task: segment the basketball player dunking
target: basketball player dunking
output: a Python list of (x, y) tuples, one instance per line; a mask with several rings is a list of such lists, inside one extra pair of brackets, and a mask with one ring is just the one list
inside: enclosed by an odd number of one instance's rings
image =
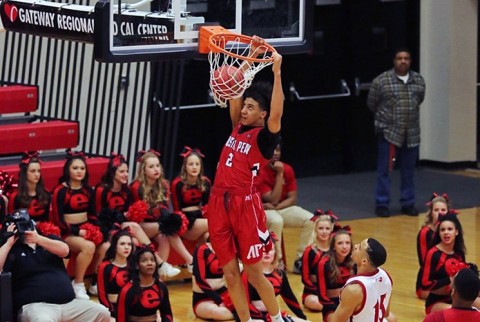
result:
[[(223, 268), (230, 295), (241, 321), (251, 321), (248, 305), (239, 270), (239, 259), (243, 264), (249, 281), (258, 292), (274, 322), (283, 321), (271, 284), (263, 274), (261, 261), (264, 248), (273, 246), (266, 225), (266, 219), (261, 198), (255, 187), (259, 170), (268, 163), (279, 140), (284, 98), (281, 81), (281, 55), (274, 53), (273, 72), (274, 77), (273, 88), (270, 84), (260, 83), (255, 84), (245, 91), (244, 99), (240, 98), (229, 101), (233, 130), (222, 150), (208, 206), (208, 220), (211, 243)], [(263, 44), (264, 40), (255, 36), (252, 48)]]

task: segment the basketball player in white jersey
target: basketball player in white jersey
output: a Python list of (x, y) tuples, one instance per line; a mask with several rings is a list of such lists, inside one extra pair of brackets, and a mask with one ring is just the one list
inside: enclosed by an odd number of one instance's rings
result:
[(390, 304), (392, 289), (392, 280), (386, 271), (379, 267), (385, 263), (387, 255), (385, 248), (376, 240), (372, 238), (368, 238), (363, 240), (360, 244), (355, 245), (352, 255), (353, 260), (357, 266), (357, 275), (348, 279), (340, 294), (340, 303), (335, 312), (328, 316), (328, 322), (344, 322), (348, 321), (355, 322), (396, 322), (396, 319), (390, 311)]

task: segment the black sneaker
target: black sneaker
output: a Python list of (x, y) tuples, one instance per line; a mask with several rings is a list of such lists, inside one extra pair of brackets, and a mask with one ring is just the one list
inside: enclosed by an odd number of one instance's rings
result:
[(411, 206), (403, 206), (401, 209), (402, 213), (407, 215), (410, 216), (417, 216), (419, 215), (419, 211), (416, 209), (414, 205), (409, 205)]
[(295, 274), (301, 274), (302, 270), (302, 258), (299, 258), (295, 260), (293, 264), (293, 268), (292, 272)]
[(390, 217), (390, 212), (388, 207), (384, 206), (377, 206), (375, 210), (375, 214), (379, 217), (385, 217), (383, 218)]

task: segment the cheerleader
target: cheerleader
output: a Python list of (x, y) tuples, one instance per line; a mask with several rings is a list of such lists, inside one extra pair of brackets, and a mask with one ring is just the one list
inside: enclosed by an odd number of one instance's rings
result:
[(116, 322), (123, 322), (131, 321), (154, 322), (158, 321), (159, 314), (162, 322), (173, 322), (173, 316), (169, 300), (168, 290), (165, 284), (160, 281), (157, 269), (158, 264), (153, 250), (148, 247), (141, 247), (135, 253), (132, 259), (129, 263), (129, 271), (130, 281), (122, 288), (118, 297), (116, 312)]
[(41, 161), (38, 152), (26, 152), (22, 154), (21, 161), (19, 165), (20, 168), (18, 178), (18, 189), (10, 194), (8, 205), (8, 213), (12, 213), (21, 208), (26, 208), (31, 218), (37, 222), (49, 221), (49, 215), (51, 199), (50, 192), (45, 189), (43, 179), (41, 175)]
[(110, 246), (106, 253), (104, 260), (100, 265), (98, 271), (98, 298), (99, 302), (108, 308), (112, 315), (114, 315), (119, 292), (124, 285), (129, 281), (128, 274), (128, 262), (131, 258), (133, 247), (133, 240), (128, 230), (118, 230), (112, 237)]
[(322, 312), (324, 321), (327, 321), (328, 315), (334, 312), (338, 305), (340, 293), (347, 280), (354, 274), (354, 264), (351, 258), (352, 250), (351, 230), (349, 226), (340, 227), (337, 223), (332, 234), (330, 251), (320, 259), (318, 266), (318, 280), (319, 298), (323, 306)]
[[(280, 295), (295, 316), (292, 316), (282, 313), (283, 321), (290, 322), (292, 321), (299, 322), (307, 321), (307, 318), (301, 309), (300, 305), (292, 290), (288, 280), (286, 272), (284, 270), (278, 269), (279, 265), (279, 257), (275, 250), (277, 247), (273, 246), (267, 251), (264, 250), (262, 259), (263, 273), (268, 280), (272, 285), (276, 296)], [(255, 288), (248, 282), (245, 272), (242, 275), (242, 279), (248, 294), (250, 311), (251, 316), (253, 321), (268, 321), (270, 317), (266, 307)], [(278, 240), (273, 232), (271, 237), (275, 244)]]
[(182, 211), (187, 217), (189, 222), (187, 231), (181, 236), (186, 239), (194, 241), (208, 233), (208, 223), (205, 214), (210, 194), (211, 184), (210, 180), (202, 174), (204, 172), (202, 159), (204, 156), (199, 149), (195, 149), (185, 146), (183, 151), (180, 155), (184, 157), (179, 177), (175, 178), (172, 184), (172, 200), (174, 211)]
[(222, 269), (209, 241), (196, 247), (193, 256), (193, 273), (192, 280), (193, 298), (192, 302), (194, 314), (199, 318), (205, 320), (210, 320), (221, 321), (234, 319), (234, 309), (233, 304), (229, 296)]
[[(434, 239), (434, 246), (426, 253), (424, 270), (422, 277), (422, 289), (429, 292), (425, 303), (426, 313), (440, 311), (451, 307), (451, 279), (460, 269), (468, 266), (465, 262), (465, 258), (466, 250), (463, 235), (463, 230), (460, 222), (455, 213), (449, 213), (445, 215), (439, 216), (437, 229)], [(478, 297), (472, 306), (479, 307), (480, 301)]]
[[(137, 157), (138, 167), (136, 179), (132, 183), (130, 188), (132, 192), (134, 201), (142, 200), (146, 202), (149, 208), (147, 217), (139, 224), (150, 239), (154, 239), (158, 246), (158, 251), (161, 258), (168, 258), (170, 246), (171, 243), (179, 253), (191, 264), (192, 258), (177, 235), (166, 237), (160, 231), (160, 227), (159, 222), (161, 215), (168, 215), (170, 194), (169, 189), (169, 182), (165, 179), (163, 169), (159, 158), (160, 154), (156, 151), (152, 149), (146, 152), (142, 151), (138, 152)], [(172, 277), (178, 275), (181, 271), (165, 261), (161, 266), (160, 273), (163, 276)]]
[[(90, 299), (86, 293), (84, 283), (84, 277), (87, 270), (93, 259), (95, 252), (102, 259), (106, 250), (105, 246), (95, 247), (101, 244), (103, 237), (97, 224), (97, 219), (92, 209), (91, 201), (93, 197), (93, 190), (88, 181), (89, 175), (85, 157), (82, 152), (76, 152), (68, 151), (66, 157), (66, 161), (63, 168), (63, 174), (59, 179), (59, 185), (54, 189), (52, 201), (52, 208), (51, 221), (60, 227), (61, 235), (64, 240), (68, 245), (71, 251), (77, 254), (75, 264), (75, 276), (73, 282), (73, 288), (78, 299)], [(96, 295), (96, 290), (94, 285), (89, 290), (91, 294)], [(84, 225), (87, 223), (91, 225)]]
[(313, 243), (305, 248), (302, 258), (302, 283), (304, 284), (304, 288), (302, 296), (302, 300), (305, 307), (313, 311), (318, 312), (322, 311), (323, 306), (320, 300), (320, 295), (317, 282), (318, 280), (318, 266), (322, 257), (329, 252), (331, 235), (337, 218), (331, 211), (324, 212), (318, 208), (315, 212), (311, 220), (314, 221), (313, 238)]
[(422, 290), (421, 283), (425, 257), (429, 249), (434, 246), (433, 242), (439, 215), (445, 215), (449, 210), (448, 198), (446, 194), (439, 196), (438, 194), (434, 193), (431, 200), (428, 204), (429, 208), (424, 225), (421, 228), (417, 236), (417, 253), (419, 264), (419, 270), (417, 275), (416, 290), (417, 298), (426, 299), (428, 295), (428, 291)]

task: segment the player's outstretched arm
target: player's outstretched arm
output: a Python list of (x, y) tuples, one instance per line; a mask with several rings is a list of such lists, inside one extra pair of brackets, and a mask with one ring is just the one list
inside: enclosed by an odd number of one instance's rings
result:
[(349, 319), (355, 311), (356, 308), (362, 303), (364, 294), (360, 285), (356, 284), (349, 284), (342, 290), (341, 295), (341, 300), (339, 305), (333, 314), (328, 315), (328, 322), (344, 322), (349, 320)]
[(241, 112), (243, 105), (243, 98), (241, 95), (241, 97), (234, 99), (228, 100), (230, 117), (232, 122), (232, 127), (234, 127), (239, 123), (241, 116)]
[(281, 71), (282, 56), (277, 53), (273, 53), (274, 62), (272, 68), (274, 76), (274, 80), (272, 94), (270, 110), (270, 115), (267, 121), (268, 130), (272, 133), (278, 133), (281, 128), (281, 120), (283, 113), (284, 99), (284, 95), (282, 86)]

